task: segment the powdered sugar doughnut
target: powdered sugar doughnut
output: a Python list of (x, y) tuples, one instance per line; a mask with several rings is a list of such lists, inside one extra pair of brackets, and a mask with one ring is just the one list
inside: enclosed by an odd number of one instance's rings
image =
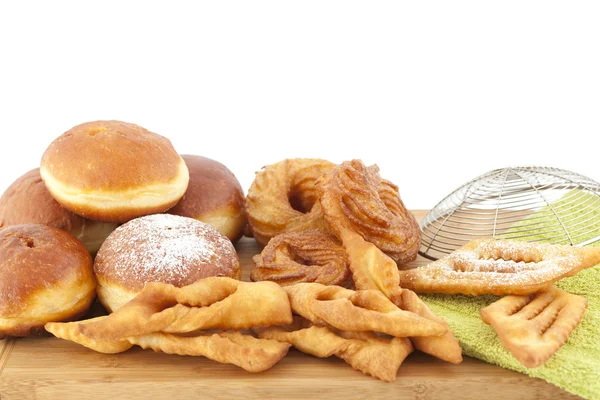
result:
[(117, 228), (106, 240), (98, 252), (93, 266), (98, 282), (98, 296), (100, 300), (109, 311), (114, 311), (130, 300), (149, 282), (159, 282), (171, 284), (178, 287), (189, 285), (200, 279), (213, 276), (222, 276), (241, 279), (241, 269), (235, 248), (229, 240), (210, 225), (190, 218), (167, 214), (156, 214), (135, 219)]

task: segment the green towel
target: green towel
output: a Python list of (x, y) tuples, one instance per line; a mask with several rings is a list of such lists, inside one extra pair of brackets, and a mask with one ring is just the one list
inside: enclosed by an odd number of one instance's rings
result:
[[(445, 318), (450, 324), (461, 344), (466, 355), (535, 377), (543, 379), (574, 394), (590, 399), (600, 399), (600, 265), (583, 271), (575, 276), (561, 280), (556, 285), (566, 291), (586, 297), (589, 303), (588, 308), (580, 325), (571, 335), (567, 343), (543, 366), (533, 369), (524, 368), (501, 344), (494, 330), (481, 320), (479, 311), (499, 298), (493, 295), (474, 297), (458, 295), (425, 295), (421, 296), (433, 312)], [(566, 196), (572, 196), (572, 192), (565, 195), (562, 200), (552, 204), (555, 211), (564, 218), (563, 213), (573, 213), (564, 206)], [(576, 216), (566, 219), (567, 228), (592, 216), (585, 211)], [(542, 242), (545, 238), (544, 233), (560, 226), (557, 221), (540, 226), (538, 238)], [(536, 218), (542, 215), (548, 215), (549, 208), (532, 215), (527, 219)], [(600, 213), (596, 213), (591, 221), (600, 222)], [(598, 231), (592, 231), (586, 239), (590, 239), (598, 235)], [(521, 228), (522, 223), (514, 227), (513, 233)]]

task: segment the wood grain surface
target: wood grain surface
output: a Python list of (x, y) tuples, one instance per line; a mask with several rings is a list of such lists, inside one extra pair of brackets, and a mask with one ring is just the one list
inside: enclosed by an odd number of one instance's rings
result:
[[(318, 359), (293, 350), (280, 362), (265, 373), (253, 374), (231, 365), (224, 365), (199, 357), (174, 356), (136, 348), (121, 354), (111, 355), (100, 354), (69, 342), (50, 337), (41, 338), (11, 339), (0, 341), (0, 400), (59, 399), (91, 400), (96, 399), (166, 399), (209, 398), (220, 399), (235, 398), (266, 399), (275, 398), (294, 399), (321, 398), (350, 400), (355, 399), (475, 399), (479, 400), (506, 399), (564, 399), (576, 397), (546, 382), (467, 357), (461, 365), (448, 364), (421, 353), (412, 353), (401, 367), (394, 383), (381, 382), (356, 371), (339, 358)], [(244, 238), (237, 246), (246, 280), (252, 267), (251, 257), (259, 251), (253, 239)], [(414, 264), (424, 264), (427, 260), (419, 259)], [(416, 214), (420, 219), (425, 213), (419, 210)]]

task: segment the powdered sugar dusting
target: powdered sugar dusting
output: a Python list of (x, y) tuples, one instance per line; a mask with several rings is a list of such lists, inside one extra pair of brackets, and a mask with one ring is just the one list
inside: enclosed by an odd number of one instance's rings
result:
[(240, 268), (235, 250), (230, 241), (209, 225), (193, 219), (169, 214), (156, 214), (135, 219), (121, 226), (110, 235), (98, 253), (94, 267), (97, 273), (109, 280), (115, 280), (122, 284), (140, 288), (152, 280), (182, 286), (209, 276), (232, 275), (232, 271)]
[(581, 269), (592, 266), (585, 263), (582, 254), (585, 249), (556, 245), (488, 239), (475, 241), (466, 246), (435, 262), (417, 269), (401, 272), (401, 286), (424, 292), (459, 293), (476, 295), (485, 294), (515, 294), (530, 293), (550, 285), (557, 280), (575, 273)]

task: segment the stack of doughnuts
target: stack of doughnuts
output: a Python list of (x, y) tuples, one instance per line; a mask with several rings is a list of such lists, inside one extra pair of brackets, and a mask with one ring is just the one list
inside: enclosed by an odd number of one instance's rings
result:
[(235, 176), (224, 165), (208, 158), (191, 155), (179, 156), (169, 139), (133, 124), (117, 121), (95, 121), (76, 126), (55, 139), (43, 154), (40, 168), (29, 171), (14, 182), (0, 198), (0, 336), (25, 336), (36, 332), (47, 322), (73, 319), (85, 313), (96, 296), (110, 310), (115, 310), (132, 298), (149, 282), (162, 282), (183, 287), (208, 276), (224, 276), (240, 279), (239, 261), (232, 243), (242, 236), (246, 223), (243, 191)]

